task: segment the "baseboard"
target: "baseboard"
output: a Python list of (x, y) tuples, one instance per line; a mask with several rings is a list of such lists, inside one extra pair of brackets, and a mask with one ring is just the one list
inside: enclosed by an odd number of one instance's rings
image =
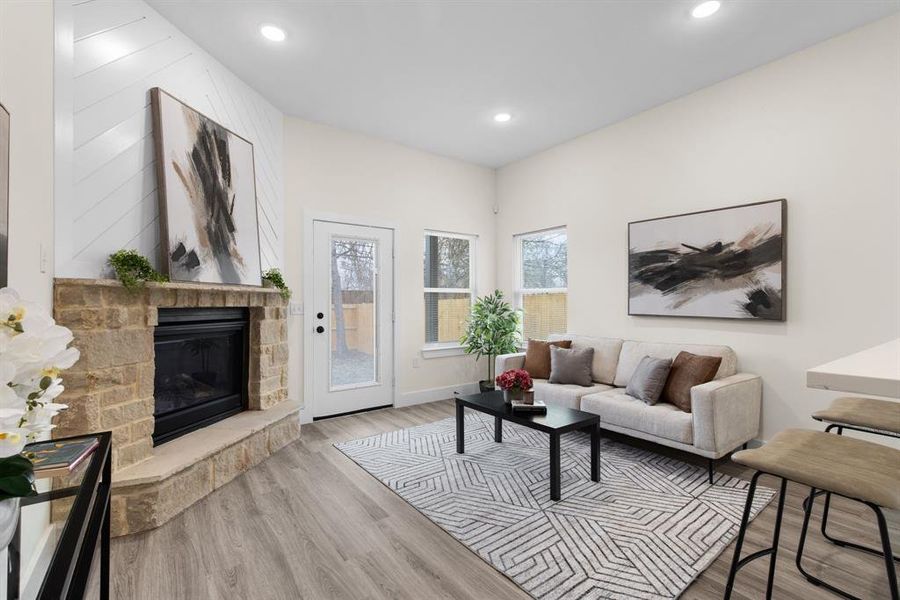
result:
[(457, 393), (461, 395), (470, 394), (475, 394), (479, 392), (479, 386), (478, 382), (472, 382), (470, 383), (462, 383), (450, 386), (407, 392), (399, 395), (395, 404), (396, 407), (403, 407), (432, 402), (452, 398)]

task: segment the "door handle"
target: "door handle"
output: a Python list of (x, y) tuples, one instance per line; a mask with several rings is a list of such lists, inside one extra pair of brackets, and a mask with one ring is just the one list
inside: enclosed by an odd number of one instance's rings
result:
[(320, 326), (317, 326), (315, 330), (316, 332), (321, 334), (322, 333), (326, 330), (325, 329), (323, 326), (319, 325)]

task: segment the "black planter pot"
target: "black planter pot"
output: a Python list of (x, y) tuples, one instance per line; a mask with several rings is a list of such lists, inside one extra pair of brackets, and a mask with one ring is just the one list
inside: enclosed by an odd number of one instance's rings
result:
[(480, 391), (483, 393), (487, 392), (494, 391), (495, 387), (494, 381), (490, 380), (479, 380)]

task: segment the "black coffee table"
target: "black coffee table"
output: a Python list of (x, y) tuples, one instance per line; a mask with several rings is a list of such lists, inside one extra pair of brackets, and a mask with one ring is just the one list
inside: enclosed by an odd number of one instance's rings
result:
[(553, 501), (560, 501), (560, 435), (575, 430), (589, 431), (591, 436), (591, 479), (596, 482), (600, 481), (600, 415), (557, 406), (548, 405), (546, 414), (539, 414), (524, 412), (514, 412), (510, 406), (505, 403), (502, 391), (493, 391), (485, 393), (456, 397), (456, 427), (457, 453), (464, 454), (464, 408), (468, 408), (494, 416), (494, 440), (498, 443), (502, 443), (502, 421), (506, 420), (532, 429), (548, 433), (550, 437), (550, 496)]

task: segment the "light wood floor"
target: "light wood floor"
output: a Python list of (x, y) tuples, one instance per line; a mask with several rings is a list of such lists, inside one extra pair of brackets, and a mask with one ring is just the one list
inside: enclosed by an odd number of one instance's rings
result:
[[(437, 420), (453, 415), (451, 400), (401, 409), (387, 409), (303, 425), (301, 439), (200, 502), (155, 531), (112, 540), (113, 597), (119, 599), (379, 599), (529, 599), (528, 595), (331, 446), (334, 443)], [(886, 579), (880, 559), (833, 547), (814, 534), (808, 544), (809, 564), (815, 574), (853, 590), (860, 598), (887, 598)], [(802, 518), (800, 486), (789, 486), (774, 597), (778, 599), (835, 597), (807, 583), (792, 565)], [(875, 543), (875, 527), (865, 509), (840, 501), (831, 518), (836, 533)], [(732, 544), (681, 597), (688, 599), (721, 599), (733, 550)], [(735, 600), (763, 598), (768, 562), (763, 558), (740, 571), (734, 596)], [(769, 545), (776, 506), (774, 500), (749, 529), (745, 552)], [(735, 464), (720, 465), (722, 472), (746, 477)], [(699, 462), (692, 456), (672, 451), (672, 455)], [(777, 487), (775, 481), (763, 479), (762, 484)]]

